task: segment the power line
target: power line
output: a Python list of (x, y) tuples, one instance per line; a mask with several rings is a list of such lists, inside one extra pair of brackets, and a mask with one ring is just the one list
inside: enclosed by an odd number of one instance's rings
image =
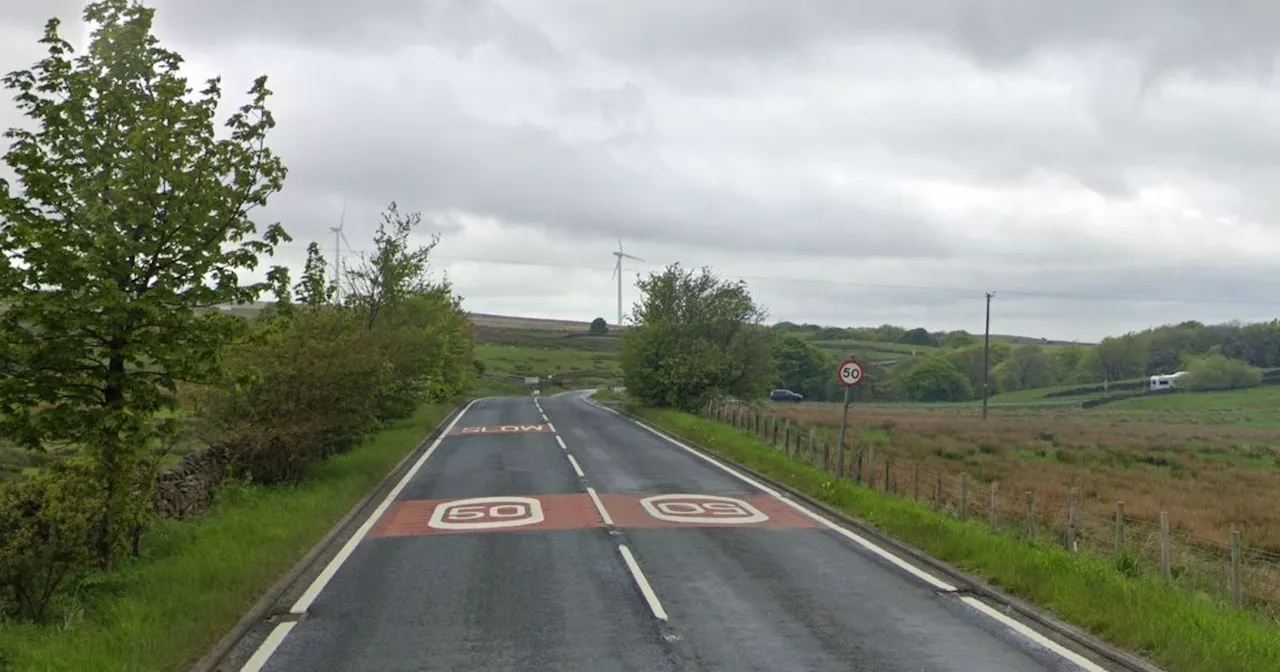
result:
[[(1001, 294), (1021, 297), (1140, 302), (1215, 305), (1280, 306), (1280, 301), (1268, 301), (1244, 299), (1153, 296), (1036, 290), (1000, 289)], [(910, 285), (862, 282), (834, 279), (731, 274), (737, 279), (767, 282), (782, 282), (903, 291), (930, 292), (983, 295), (990, 290), (976, 287), (928, 285)], [(431, 259), (457, 262), (540, 267), (603, 272), (612, 271), (614, 267), (594, 266), (577, 263), (440, 254), (432, 253)], [(301, 250), (300, 246), (285, 244), (276, 247)], [(347, 248), (354, 252), (365, 252), (363, 248)]]

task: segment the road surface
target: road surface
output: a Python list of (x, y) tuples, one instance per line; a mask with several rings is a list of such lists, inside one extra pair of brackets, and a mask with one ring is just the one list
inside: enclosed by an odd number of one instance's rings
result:
[(450, 670), (660, 671), (671, 670), (844, 670), (887, 672), (1104, 670), (930, 575), (770, 493), (769, 489), (588, 401), (580, 393), (556, 397), (489, 399), (472, 403), (431, 450), (292, 606), (306, 617), (266, 628), (242, 669), (251, 672)]

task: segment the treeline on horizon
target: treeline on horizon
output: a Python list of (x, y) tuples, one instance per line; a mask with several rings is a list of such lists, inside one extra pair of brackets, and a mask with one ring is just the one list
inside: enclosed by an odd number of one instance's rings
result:
[[(1280, 367), (1280, 320), (1254, 323), (1230, 322), (1211, 326), (1197, 321), (1169, 324), (1107, 338), (1096, 344), (1014, 343), (993, 339), (990, 345), (989, 372), (990, 394), (1069, 385), (1090, 386), (1127, 381), (1148, 376), (1186, 371), (1193, 375), (1178, 384), (1185, 389), (1231, 389), (1261, 384), (1265, 370)], [(966, 401), (982, 398), (984, 345), (982, 337), (962, 330), (939, 332), (889, 325), (845, 328), (781, 322), (769, 327), (776, 335), (775, 352), (778, 368), (775, 385), (796, 391), (811, 400), (837, 400), (843, 393), (832, 371), (841, 356), (857, 356), (869, 372), (859, 398), (868, 401)], [(1117, 389), (1140, 386), (1120, 384)], [(877, 348), (878, 343), (897, 348)]]

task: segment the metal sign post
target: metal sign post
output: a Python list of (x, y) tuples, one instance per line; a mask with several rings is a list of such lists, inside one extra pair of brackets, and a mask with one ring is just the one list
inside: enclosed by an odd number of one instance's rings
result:
[(844, 473), (845, 459), (845, 439), (849, 407), (851, 402), (851, 388), (860, 385), (863, 379), (863, 366), (855, 360), (849, 359), (841, 363), (838, 372), (839, 379), (844, 388), (844, 396), (843, 411), (838, 443), (837, 472), (837, 478), (842, 478)]

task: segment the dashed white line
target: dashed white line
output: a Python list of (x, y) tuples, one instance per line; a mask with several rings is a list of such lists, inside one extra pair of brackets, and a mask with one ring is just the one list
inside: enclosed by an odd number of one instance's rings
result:
[(297, 621), (286, 621), (278, 624), (270, 633), (266, 639), (242, 667), (240, 672), (259, 672), (265, 665), (285, 638), (297, 623)]
[(567, 455), (568, 459), (572, 465), (578, 477), (583, 478), (585, 477), (585, 474), (578, 463), (572, 454)]
[(619, 545), (619, 550), (622, 556), (647, 603), (656, 618), (663, 621), (667, 620), (668, 616), (629, 548), (625, 545)]
[(594, 504), (603, 521), (607, 525), (611, 526), (614, 524), (612, 518), (603, 504), (594, 488), (588, 487), (587, 492)]
[(1006, 615), (976, 598), (970, 596), (960, 597), (961, 601), (979, 611), (1039, 645), (1068, 660), (1088, 672), (1107, 672), (1105, 668), (1101, 667), (1084, 657), (1066, 648), (1051, 640), (1024, 624)]
[(567, 446), (563, 440), (558, 434), (555, 437), (559, 445), (562, 449), (567, 451)]
[(552, 424), (549, 421), (546, 423), (551, 432), (556, 433), (557, 433), (557, 431)]
[(545, 413), (541, 414), (541, 417), (544, 422), (549, 422), (549, 418), (548, 418)]

